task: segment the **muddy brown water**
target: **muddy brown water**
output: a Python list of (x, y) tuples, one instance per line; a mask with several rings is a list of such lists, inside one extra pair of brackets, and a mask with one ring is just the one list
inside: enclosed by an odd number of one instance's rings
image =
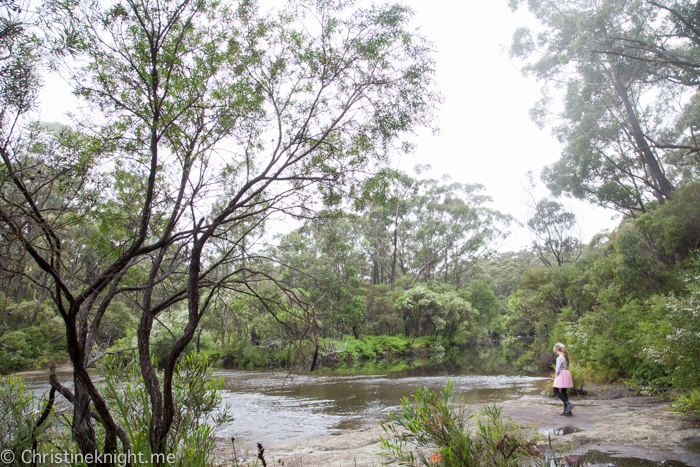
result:
[[(412, 368), (399, 371), (374, 371), (370, 374), (342, 374), (328, 370), (314, 373), (215, 369), (214, 376), (225, 380), (221, 403), (230, 405), (233, 410), (234, 422), (216, 434), (223, 439), (236, 438), (241, 444), (276, 444), (299, 439), (335, 434), (341, 431), (355, 429), (382, 420), (388, 411), (398, 409), (402, 398), (411, 396), (417, 386), (425, 386), (437, 392), (444, 390), (449, 380), (453, 382), (455, 401), (467, 404), (479, 404), (491, 402), (501, 402), (540, 392), (548, 379), (540, 375), (466, 374), (459, 371), (447, 372), (443, 366), (418, 365)], [(28, 387), (37, 394), (48, 391), (48, 371), (35, 371), (23, 375)], [(72, 371), (68, 368), (61, 368), (56, 372), (59, 378), (67, 387), (72, 387)], [(95, 373), (96, 381), (102, 379)], [(65, 405), (59, 397), (59, 405)]]
[(234, 437), (250, 442), (276, 444), (297, 439), (335, 434), (343, 430), (352, 430), (383, 419), (388, 411), (397, 409), (402, 398), (410, 396), (417, 386), (426, 386), (435, 391), (444, 390), (449, 380), (453, 382), (456, 401), (468, 404), (480, 404), (490, 402), (500, 402), (539, 392), (545, 380), (542, 376), (453, 374), (424, 370), (418, 371), (406, 371), (382, 374), (358, 375), (297, 374), (227, 370), (215, 371), (216, 376), (225, 378), (224, 403), (229, 403), (234, 409), (235, 420), (231, 426), (221, 431), (219, 435), (226, 438)]
[[(457, 402), (479, 405), (484, 403), (514, 401), (508, 404), (525, 404), (536, 398), (549, 381), (544, 375), (480, 374), (473, 367), (461, 371), (447, 371), (439, 367), (421, 366), (399, 371), (376, 371), (364, 374), (343, 374), (325, 371), (315, 374), (217, 369), (214, 374), (224, 378), (223, 402), (232, 405), (235, 418), (234, 423), (217, 433), (223, 443), (232, 437), (237, 439), (237, 446), (254, 446), (258, 442), (271, 446), (286, 443), (306, 443), (305, 439), (337, 439), (376, 423), (385, 418), (387, 412), (398, 409), (401, 399), (412, 394), (417, 386), (426, 386), (435, 391), (443, 390), (448, 381), (452, 381)], [(673, 460), (657, 461), (628, 457), (609, 451), (605, 453), (587, 449), (585, 455), (579, 457), (577, 465), (596, 466), (656, 466), (679, 467), (697, 464), (693, 462), (687, 464)], [(586, 433), (589, 428), (563, 423), (540, 428), (543, 435), (563, 439)], [(37, 394), (48, 390), (47, 372), (38, 371), (23, 375), (29, 387)], [(66, 367), (58, 372), (59, 379), (71, 387), (72, 372)], [(697, 452), (698, 441), (694, 438), (685, 443), (691, 452)]]

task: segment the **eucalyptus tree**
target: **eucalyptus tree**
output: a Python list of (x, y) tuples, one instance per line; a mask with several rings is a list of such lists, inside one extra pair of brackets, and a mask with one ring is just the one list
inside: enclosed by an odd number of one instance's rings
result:
[(650, 71), (659, 79), (672, 81), (688, 86), (697, 86), (700, 82), (699, 78), (700, 64), (697, 52), (700, 35), (700, 6), (696, 3), (673, 0), (646, 1), (656, 13), (655, 21), (643, 24), (643, 34), (634, 35), (626, 34), (611, 35), (607, 38), (612, 45), (608, 53), (636, 61), (652, 65)]
[[(245, 239), (274, 215), (311, 216), (320, 203), (338, 203), (359, 177), (384, 161), (415, 126), (430, 125), (432, 110), (440, 98), (433, 89), (434, 66), (429, 42), (407, 28), (412, 11), (396, 4), (352, 10), (352, 2), (296, 1), (277, 15), (260, 16), (253, 2), (227, 3), (205, 0), (129, 0), (109, 4), (95, 2), (55, 4), (49, 12), (65, 26), (61, 37), (69, 47), (57, 61), (82, 101), (82, 118), (72, 122), (72, 131), (38, 132), (16, 127), (3, 134), (2, 234), (17, 256), (27, 255), (50, 279), (45, 286), (65, 324), (68, 351), (74, 370), (74, 393), (52, 376), (52, 385), (73, 404), (73, 436), (82, 453), (113, 453), (131, 450), (130, 436), (114, 415), (87, 368), (101, 357), (93, 348), (105, 312), (116, 297), (125, 297), (141, 312), (137, 335), (139, 367), (149, 395), (150, 427), (147, 435), (151, 453), (167, 453), (178, 445), (171, 431), (174, 413), (173, 377), (179, 357), (194, 337), (204, 314), (223, 291), (257, 297), (263, 308), (300, 299), (241, 251), (255, 250)], [(184, 311), (186, 318), (165, 358), (162, 375), (156, 374), (149, 340), (156, 319), (174, 308)], [(250, 281), (272, 282), (283, 289), (274, 299), (262, 296)]]
[[(667, 141), (675, 132), (673, 122), (682, 110), (685, 88), (671, 81), (658, 79), (654, 65), (619, 54), (619, 37), (625, 37), (631, 40), (646, 40), (658, 16), (658, 9), (650, 2), (621, 0), (583, 1), (558, 0), (554, 1), (529, 1), (528, 6), (545, 28), (538, 35), (527, 29), (516, 30), (511, 51), (512, 56), (530, 60), (523, 70), (548, 83), (545, 90), (550, 92), (558, 87), (564, 89), (564, 107), (554, 132), (566, 146), (559, 161), (544, 170), (542, 176), (554, 194), (566, 193), (632, 215), (645, 212), (652, 201), (663, 203), (669, 199), (678, 181), (668, 163), (665, 145), (657, 142)], [(533, 112), (533, 116), (544, 123), (550, 112), (551, 98), (547, 92)], [(514, 9), (523, 1), (511, 0)]]
[(365, 304), (362, 296), (363, 290), (360, 286), (363, 271), (368, 271), (368, 259), (357, 244), (353, 234), (353, 223), (358, 220), (351, 214), (340, 212), (307, 222), (302, 227), (284, 236), (272, 256), (278, 264), (279, 279), (289, 287), (302, 291), (308, 302), (313, 305), (315, 336), (328, 337), (341, 337), (349, 332), (359, 339), (359, 326), (363, 323), (365, 316)]
[(661, 0), (646, 2), (652, 8), (652, 21), (638, 24), (638, 31), (632, 34), (624, 32), (610, 35), (606, 38), (609, 44), (608, 55), (617, 57), (645, 70), (650, 76), (649, 81), (657, 83), (675, 86), (679, 93), (685, 90), (690, 97), (680, 109), (675, 110), (676, 115), (670, 121), (676, 125), (658, 139), (650, 140), (651, 145), (664, 151), (667, 162), (677, 172), (676, 177), (685, 180), (697, 180), (700, 169), (700, 143), (698, 139), (698, 96), (696, 90), (700, 80), (700, 6), (691, 2)]
[(502, 229), (510, 224), (511, 218), (483, 205), (491, 200), (488, 196), (481, 194), (484, 186), (455, 183), (447, 184), (433, 179), (421, 180), (415, 195), (411, 200), (409, 215), (405, 217), (407, 241), (406, 249), (408, 257), (409, 273), (415, 279), (423, 281), (438, 280), (459, 287), (463, 285), (463, 279), (475, 262), (493, 252), (494, 243), (506, 235)]
[(535, 206), (535, 213), (527, 222), (528, 228), (534, 236), (533, 249), (542, 262), (548, 267), (553, 266), (552, 257), (557, 266), (575, 261), (581, 256), (581, 243), (571, 232), (576, 225), (576, 216), (572, 213), (564, 210), (560, 202), (545, 198), (537, 202)]
[(484, 186), (443, 182), (432, 179), (415, 179), (399, 172), (385, 172), (364, 186), (364, 191), (359, 203), (354, 204), (355, 212), (351, 220), (358, 245), (364, 250), (372, 267), (368, 275), (374, 285), (391, 283), (393, 292), (397, 280), (406, 277), (409, 282), (418, 281), (425, 282), (436, 279), (459, 287), (474, 262), (491, 253), (495, 242), (507, 234), (502, 230), (511, 223), (511, 218), (485, 206), (491, 199), (481, 193)]
[(391, 284), (394, 292), (396, 281), (401, 278), (408, 278), (408, 282), (438, 280), (460, 287), (473, 264), (493, 251), (494, 242), (508, 234), (503, 231), (511, 221), (511, 217), (484, 206), (491, 199), (481, 193), (484, 186), (443, 182), (432, 179), (415, 179), (397, 172), (383, 179), (369, 196), (363, 196), (364, 202), (355, 206), (357, 213), (354, 223), (358, 244), (362, 246), (373, 265), (371, 276), (373, 285), (382, 283)]
[[(0, 1), (0, 153), (4, 161), (14, 146), (19, 145), (14, 129), (23, 122), (35, 103), (38, 93), (39, 76), (37, 70), (42, 43), (36, 34), (35, 19), (23, 9), (21, 4), (13, 0)], [(0, 267), (3, 290), (7, 295), (13, 278), (18, 277), (17, 271), (25, 270), (26, 263), (9, 252), (17, 253), (20, 248), (16, 242), (3, 242), (0, 255)], [(20, 283), (17, 294), (19, 302), (22, 295), (22, 287)], [(2, 183), (7, 179), (6, 171), (2, 170)]]
[(372, 260), (372, 283), (376, 285), (384, 282), (381, 278), (387, 277), (390, 281), (393, 292), (399, 272), (397, 268), (401, 269), (400, 274), (406, 274), (405, 257), (405, 232), (400, 232), (403, 228), (403, 218), (408, 214), (411, 201), (419, 185), (417, 180), (400, 171), (384, 169), (363, 184), (362, 196), (356, 201), (354, 208), (359, 214), (356, 224), (358, 238)]
[(390, 272), (393, 258), (392, 251), (392, 217), (391, 208), (386, 204), (370, 204), (365, 207), (353, 224), (355, 236), (357, 243), (362, 249), (368, 260), (369, 271), (367, 271), (373, 285), (384, 284), (391, 280)]

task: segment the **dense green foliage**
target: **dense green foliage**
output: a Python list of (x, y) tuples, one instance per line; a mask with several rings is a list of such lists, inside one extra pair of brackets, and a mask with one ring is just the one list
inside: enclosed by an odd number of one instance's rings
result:
[[(697, 374), (698, 250), (700, 246), (700, 185), (698, 179), (698, 69), (698, 22), (700, 5), (670, 0), (657, 2), (543, 0), (510, 0), (513, 10), (525, 3), (540, 25), (516, 30), (510, 55), (522, 61), (523, 71), (543, 82), (544, 96), (531, 113), (540, 126), (551, 125), (554, 134), (565, 146), (558, 161), (543, 170), (541, 178), (555, 196), (565, 195), (581, 199), (621, 212), (623, 217), (618, 229), (594, 240), (574, 263), (563, 265), (554, 254), (558, 268), (527, 271), (518, 291), (511, 296), (507, 320), (515, 331), (536, 337), (530, 353), (521, 360), (522, 365), (550, 362), (549, 348), (557, 341), (566, 342), (574, 360), (591, 372), (591, 377), (601, 380), (631, 379), (641, 384), (669, 384), (692, 391), (681, 406), (692, 407), (700, 381)], [(554, 90), (564, 90), (562, 103), (553, 101)], [(534, 217), (534, 233), (545, 232)], [(543, 240), (561, 240), (563, 235), (549, 235)], [(543, 258), (544, 265), (556, 264)]]
[[(128, 452), (137, 440), (145, 439), (154, 453), (163, 454), (172, 449), (171, 437), (179, 420), (175, 399), (178, 365), (191, 353), (202, 350), (213, 339), (229, 342), (233, 321), (217, 311), (238, 309), (249, 315), (251, 346), (260, 345), (257, 332), (302, 346), (319, 327), (308, 294), (285, 281), (284, 274), (260, 245), (269, 219), (284, 213), (298, 219), (313, 219), (360, 195), (367, 178), (381, 172), (393, 155), (411, 147), (409, 136), (419, 127), (433, 127), (433, 112), (441, 100), (434, 83), (435, 69), (431, 44), (410, 25), (412, 10), (396, 3), (361, 8), (352, 1), (307, 0), (291, 2), (273, 11), (262, 12), (254, 0), (237, 2), (201, 1), (66, 2), (38, 0), (29, 7), (12, 1), (0, 3), (0, 279), (6, 297), (0, 332), (7, 372), (69, 358), (75, 377), (72, 397), (56, 378), (50, 384), (71, 404), (74, 447), (84, 454)], [(138, 371), (148, 397), (143, 399), (147, 415), (136, 433), (125, 433), (127, 420), (120, 417), (88, 370), (109, 353), (137, 349)], [(58, 125), (33, 121), (41, 112), (36, 97), (50, 73), (61, 74), (80, 103)], [(342, 307), (343, 322), (360, 323), (364, 304), (352, 284), (343, 284), (329, 302)], [(205, 320), (226, 322), (220, 332), (205, 332)], [(472, 213), (452, 211), (467, 222)], [(332, 276), (327, 276), (329, 288), (338, 285)]]
[(65, 349), (65, 337), (61, 327), (61, 323), (57, 316), (47, 304), (28, 301), (14, 302), (6, 296), (0, 294), (0, 300), (5, 303), (5, 325), (7, 330), (0, 338), (0, 373), (5, 374), (30, 368), (39, 368), (48, 366), (53, 360), (64, 361), (68, 358)]

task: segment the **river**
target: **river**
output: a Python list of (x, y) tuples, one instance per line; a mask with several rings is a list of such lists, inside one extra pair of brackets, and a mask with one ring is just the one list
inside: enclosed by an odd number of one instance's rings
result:
[(358, 374), (354, 375), (314, 374), (220, 370), (215, 372), (216, 376), (225, 378), (224, 402), (233, 406), (235, 419), (232, 425), (221, 431), (219, 435), (226, 438), (235, 437), (248, 444), (259, 442), (265, 444), (274, 444), (302, 438), (334, 434), (381, 420), (389, 410), (395, 409), (399, 406), (401, 398), (409, 396), (417, 385), (426, 386), (436, 391), (444, 389), (449, 379), (454, 381), (454, 391), (459, 401), (468, 404), (505, 401), (541, 391), (543, 378), (538, 376), (460, 374), (451, 374), (426, 368), (383, 374)]
[[(216, 434), (225, 440), (234, 437), (244, 445), (253, 445), (258, 442), (269, 445), (305, 438), (335, 434), (379, 421), (385, 417), (386, 412), (398, 408), (401, 398), (410, 396), (417, 385), (426, 386), (435, 391), (443, 390), (450, 379), (454, 382), (454, 392), (459, 402), (470, 404), (503, 401), (541, 392), (545, 378), (539, 375), (519, 375), (501, 358), (495, 357), (493, 352), (473, 351), (462, 355), (459, 364), (432, 364), (423, 362), (375, 367), (351, 374), (327, 370), (311, 373), (274, 371), (253, 371), (226, 369), (215, 369), (214, 376), (225, 380), (222, 402), (231, 405), (235, 419), (233, 423)], [(39, 393), (48, 391), (47, 372), (36, 371), (24, 375), (29, 388)], [(72, 373), (65, 369), (58, 372), (59, 380), (72, 387)], [(59, 396), (59, 405), (66, 405), (64, 401)]]

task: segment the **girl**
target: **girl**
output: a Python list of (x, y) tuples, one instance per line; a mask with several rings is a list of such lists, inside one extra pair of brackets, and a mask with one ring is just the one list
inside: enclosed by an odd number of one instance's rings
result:
[(574, 387), (572, 376), (568, 368), (570, 363), (567, 348), (561, 343), (557, 343), (554, 347), (553, 351), (559, 355), (556, 360), (556, 365), (555, 378), (553, 384), (553, 392), (564, 404), (564, 411), (559, 415), (570, 415), (574, 405), (568, 401), (567, 389)]

